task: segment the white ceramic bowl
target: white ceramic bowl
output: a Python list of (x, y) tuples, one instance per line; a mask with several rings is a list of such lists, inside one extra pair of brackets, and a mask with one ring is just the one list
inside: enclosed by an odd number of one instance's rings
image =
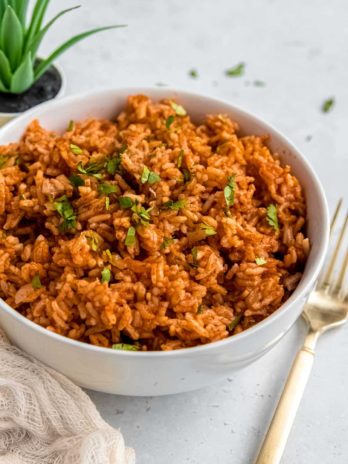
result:
[(53, 333), (31, 322), (10, 307), (0, 299), (0, 323), (13, 343), (49, 366), (61, 372), (83, 387), (110, 393), (139, 396), (172, 394), (196, 389), (210, 384), (255, 361), (279, 341), (296, 320), (321, 268), (328, 243), (329, 227), (328, 210), (323, 190), (315, 173), (299, 150), (275, 129), (258, 118), (226, 102), (191, 93), (166, 89), (132, 88), (108, 90), (70, 97), (42, 104), (11, 122), (0, 130), (0, 144), (18, 140), (29, 122), (37, 117), (45, 128), (58, 131), (64, 130), (69, 120), (80, 120), (91, 116), (112, 118), (123, 108), (128, 94), (144, 93), (156, 100), (166, 97), (174, 97), (180, 101), (194, 120), (199, 121), (208, 113), (226, 113), (239, 122), (243, 134), (271, 134), (270, 147), (279, 153), (283, 163), (289, 164), (304, 187), (308, 209), (308, 232), (311, 242), (311, 250), (302, 279), (291, 297), (270, 317), (242, 333), (224, 340), (197, 347), (167, 352), (125, 352), (102, 348), (75, 341)]

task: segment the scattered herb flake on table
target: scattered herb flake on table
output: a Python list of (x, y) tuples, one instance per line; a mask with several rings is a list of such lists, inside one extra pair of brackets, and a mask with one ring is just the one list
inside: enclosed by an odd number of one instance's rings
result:
[(245, 63), (241, 62), (235, 66), (230, 68), (225, 71), (225, 75), (228, 77), (239, 77), (243, 75), (245, 70)]
[(264, 81), (260, 80), (254, 80), (253, 83), (254, 86), (259, 87), (264, 87), (266, 85)]
[(332, 97), (330, 98), (325, 100), (322, 105), (321, 109), (323, 113), (327, 113), (331, 111), (332, 110), (335, 103), (335, 99)]
[(190, 77), (195, 79), (199, 77), (198, 71), (195, 69), (191, 69), (188, 73)]

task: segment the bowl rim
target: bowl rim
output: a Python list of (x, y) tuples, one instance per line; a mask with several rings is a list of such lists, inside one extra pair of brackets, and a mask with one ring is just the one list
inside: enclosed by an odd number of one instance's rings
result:
[(162, 357), (167, 358), (185, 357), (190, 354), (201, 353), (214, 349), (223, 348), (255, 335), (280, 318), (285, 311), (289, 311), (294, 301), (303, 299), (307, 291), (313, 287), (324, 261), (329, 239), (330, 222), (328, 206), (324, 190), (318, 176), (299, 148), (285, 135), (262, 117), (241, 107), (221, 98), (213, 97), (204, 93), (200, 93), (178, 88), (145, 86), (126, 86), (122, 87), (108, 87), (93, 91), (82, 92), (61, 98), (44, 102), (23, 113), (0, 128), (0, 140), (3, 134), (13, 128), (23, 120), (40, 116), (41, 111), (52, 105), (52, 110), (60, 106), (65, 106), (80, 100), (104, 95), (121, 93), (122, 95), (143, 94), (150, 94), (150, 98), (165, 98), (164, 95), (176, 94), (179, 98), (184, 97), (188, 98), (193, 97), (202, 99), (208, 104), (219, 104), (230, 107), (231, 112), (235, 111), (243, 116), (252, 120), (264, 128), (266, 132), (275, 134), (279, 139), (281, 143), (286, 143), (302, 164), (315, 185), (321, 200), (324, 213), (322, 220), (324, 232), (321, 237), (313, 265), (314, 270), (307, 278), (307, 282), (300, 291), (297, 287), (287, 300), (269, 316), (241, 333), (220, 340), (197, 346), (166, 351), (125, 351), (102, 347), (83, 342), (52, 332), (27, 318), (10, 306), (0, 297), (0, 308), (16, 319), (19, 323), (23, 322), (28, 328), (38, 332), (47, 337), (51, 337), (57, 341), (78, 348), (106, 354), (113, 356), (152, 358)]

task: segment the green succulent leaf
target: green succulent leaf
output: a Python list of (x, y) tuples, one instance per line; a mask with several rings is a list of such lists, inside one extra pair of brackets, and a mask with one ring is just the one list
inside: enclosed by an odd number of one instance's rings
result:
[(1, 21), (5, 11), (8, 4), (7, 0), (0, 0), (0, 23)]
[(35, 80), (39, 78), (49, 67), (55, 59), (67, 50), (78, 42), (89, 36), (99, 32), (107, 30), (122, 27), (126, 27), (123, 25), (115, 25), (111, 26), (102, 27), (90, 30), (80, 34), (74, 36), (68, 40), (51, 53), (48, 58), (40, 62), (35, 71)]
[(12, 76), (10, 64), (7, 57), (6, 56), (2, 50), (0, 50), (0, 76), (1, 80), (5, 86), (9, 89), (11, 81)]
[(8, 5), (3, 16), (2, 21), (0, 27), (0, 44), (1, 48), (9, 60), (12, 70), (16, 69), (20, 61), (23, 45), (23, 28), (12, 7)]
[(28, 53), (25, 58), (15, 72), (12, 77), (10, 91), (15, 94), (19, 94), (25, 91), (30, 88), (34, 81), (33, 66), (30, 53)]
[(9, 91), (1, 80), (0, 78), (0, 92), (6, 93), (10, 92)]
[(28, 41), (26, 42), (25, 51), (26, 52), (30, 50), (32, 54), (32, 57), (35, 57), (38, 49), (43, 38), (49, 29), (55, 22), (57, 20), (62, 16), (67, 13), (75, 9), (80, 8), (80, 6), (79, 5), (61, 11), (44, 26), (33, 38), (30, 42)]
[(26, 35), (25, 42), (26, 45), (32, 42), (33, 38), (37, 35), (41, 28), (43, 20), (45, 14), (50, 0), (37, 0), (34, 7), (32, 15), (30, 24)]
[(28, 0), (8, 0), (8, 2), (7, 3), (11, 5), (15, 12), (23, 27), (25, 27), (25, 21), (28, 4)]

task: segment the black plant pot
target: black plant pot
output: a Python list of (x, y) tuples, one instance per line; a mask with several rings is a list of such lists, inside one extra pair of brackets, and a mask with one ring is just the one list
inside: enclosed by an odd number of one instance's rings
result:
[(62, 96), (65, 90), (65, 82), (64, 75), (60, 67), (56, 65), (52, 65), (40, 78), (32, 87), (22, 94), (18, 95), (14, 94), (2, 93), (0, 91), (0, 126), (17, 116), (23, 112), (28, 110), (43, 102)]

